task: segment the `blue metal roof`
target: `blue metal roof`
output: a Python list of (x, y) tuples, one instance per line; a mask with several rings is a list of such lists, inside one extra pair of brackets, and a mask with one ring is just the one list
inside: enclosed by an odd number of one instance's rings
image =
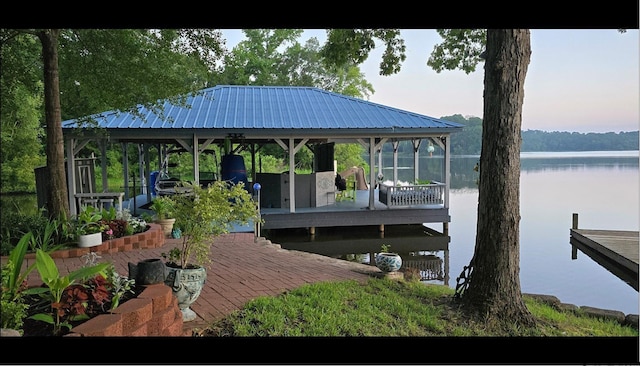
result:
[[(167, 101), (163, 104), (165, 119), (161, 118), (150, 110), (142, 106), (138, 108), (145, 120), (127, 112), (117, 113), (117, 111), (106, 112), (96, 119), (100, 127), (111, 129), (200, 129), (222, 129), (227, 130), (244, 129), (319, 129), (323, 130), (332, 129), (337, 133), (342, 130), (361, 129), (365, 130), (388, 129), (431, 129), (455, 132), (461, 129), (464, 125), (390, 107), (312, 87), (276, 86), (240, 86), (220, 85), (202, 90), (196, 95), (188, 97), (187, 103), (191, 108), (176, 105)], [(75, 126), (75, 120), (63, 121), (63, 128), (71, 128)]]

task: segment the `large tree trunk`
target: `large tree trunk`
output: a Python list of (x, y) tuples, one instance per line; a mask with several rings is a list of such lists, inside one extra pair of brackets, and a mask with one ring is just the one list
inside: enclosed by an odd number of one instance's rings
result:
[(519, 229), (520, 215), (519, 192), (521, 136), (521, 116), (524, 94), (524, 84), (531, 53), (529, 30), (491, 30), (487, 31), (487, 39), (484, 84), (484, 108), (480, 170), (476, 245), (467, 281), (468, 286), (461, 295), (462, 303), (488, 321), (496, 320), (529, 325), (536, 323), (523, 302), (519, 278)]
[(60, 95), (58, 68), (58, 36), (60, 31), (56, 29), (40, 31), (38, 35), (41, 41), (44, 72), (44, 93), (47, 142), (46, 149), (47, 163), (49, 198), (47, 205), (49, 217), (56, 218), (63, 216), (68, 218), (70, 213), (65, 172), (64, 163), (64, 143), (61, 122)]

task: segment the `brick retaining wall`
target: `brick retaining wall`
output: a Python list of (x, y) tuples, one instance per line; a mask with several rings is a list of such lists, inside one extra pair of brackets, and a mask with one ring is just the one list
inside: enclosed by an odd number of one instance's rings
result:
[[(104, 253), (112, 253), (128, 251), (139, 249), (144, 249), (162, 247), (165, 243), (165, 236), (160, 225), (153, 223), (148, 223), (149, 229), (141, 233), (122, 237), (105, 241), (100, 245), (87, 248), (76, 247), (67, 249), (58, 250), (50, 253), (52, 258), (70, 258), (81, 257), (89, 252)], [(35, 258), (35, 253), (27, 253), (24, 258)]]
[(178, 306), (177, 298), (173, 296), (171, 288), (163, 284), (146, 285), (142, 293), (136, 299), (131, 299), (122, 304), (109, 314), (103, 314), (93, 318), (73, 328), (65, 337), (114, 336), (190, 336), (192, 332), (183, 330), (183, 322), (182, 313)]

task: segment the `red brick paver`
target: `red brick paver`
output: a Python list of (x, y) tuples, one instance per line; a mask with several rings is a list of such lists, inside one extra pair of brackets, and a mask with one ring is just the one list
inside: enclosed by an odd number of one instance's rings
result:
[[(375, 266), (350, 262), (305, 252), (285, 250), (267, 240), (260, 238), (256, 241), (253, 233), (231, 233), (215, 238), (211, 250), (212, 263), (207, 270), (207, 278), (200, 296), (190, 308), (198, 315), (196, 320), (183, 323), (184, 330), (203, 329), (213, 321), (221, 318), (242, 307), (250, 300), (260, 296), (274, 296), (305, 284), (326, 281), (353, 279), (363, 281), (379, 271)], [(114, 263), (117, 272), (124, 276), (128, 275), (128, 262), (137, 263), (145, 259), (162, 258), (161, 254), (180, 244), (180, 239), (166, 239), (165, 244), (160, 248), (135, 249), (131, 251), (100, 254), (98, 261), (108, 261)], [(81, 267), (85, 260), (81, 258), (54, 258), (62, 276)], [(36, 270), (30, 276), (30, 282), (41, 283)]]

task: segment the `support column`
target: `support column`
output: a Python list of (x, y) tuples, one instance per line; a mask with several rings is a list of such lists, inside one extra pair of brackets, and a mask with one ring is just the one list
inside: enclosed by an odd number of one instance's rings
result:
[(393, 150), (393, 184), (396, 185), (398, 184), (398, 170), (397, 172), (398, 164), (398, 147), (399, 143), (398, 141), (394, 141), (392, 142)]
[(121, 143), (122, 153), (123, 175), (124, 188), (125, 194), (124, 198), (125, 200), (129, 200), (129, 177), (128, 154), (128, 143)]
[(419, 148), (421, 144), (422, 140), (420, 139), (414, 139), (412, 141), (414, 156), (414, 184), (417, 184), (419, 179)]
[(290, 201), (289, 202), (290, 213), (295, 213), (295, 152), (294, 139), (289, 137), (288, 151), (289, 149), (289, 197)]
[(68, 198), (70, 211), (70, 215), (73, 216), (77, 215), (78, 213), (75, 200), (75, 194), (76, 190), (75, 181), (74, 147), (76, 140), (73, 138), (68, 138), (66, 142), (67, 152), (67, 158), (66, 156), (67, 164), (67, 176)]
[(108, 187), (107, 165), (106, 144), (106, 139), (99, 139), (98, 141), (100, 149), (101, 159), (101, 168), (102, 186), (103, 192), (107, 192), (109, 190)]
[(193, 160), (194, 180), (194, 184), (199, 186), (199, 153), (200, 151), (198, 145), (198, 139), (196, 134), (194, 134), (193, 137), (193, 143), (192, 148)]
[(445, 193), (444, 206), (445, 208), (449, 208), (450, 184), (451, 179), (450, 176), (450, 156), (451, 152), (450, 145), (450, 135), (444, 136), (445, 150), (445, 156), (443, 164), (444, 166), (445, 189)]

